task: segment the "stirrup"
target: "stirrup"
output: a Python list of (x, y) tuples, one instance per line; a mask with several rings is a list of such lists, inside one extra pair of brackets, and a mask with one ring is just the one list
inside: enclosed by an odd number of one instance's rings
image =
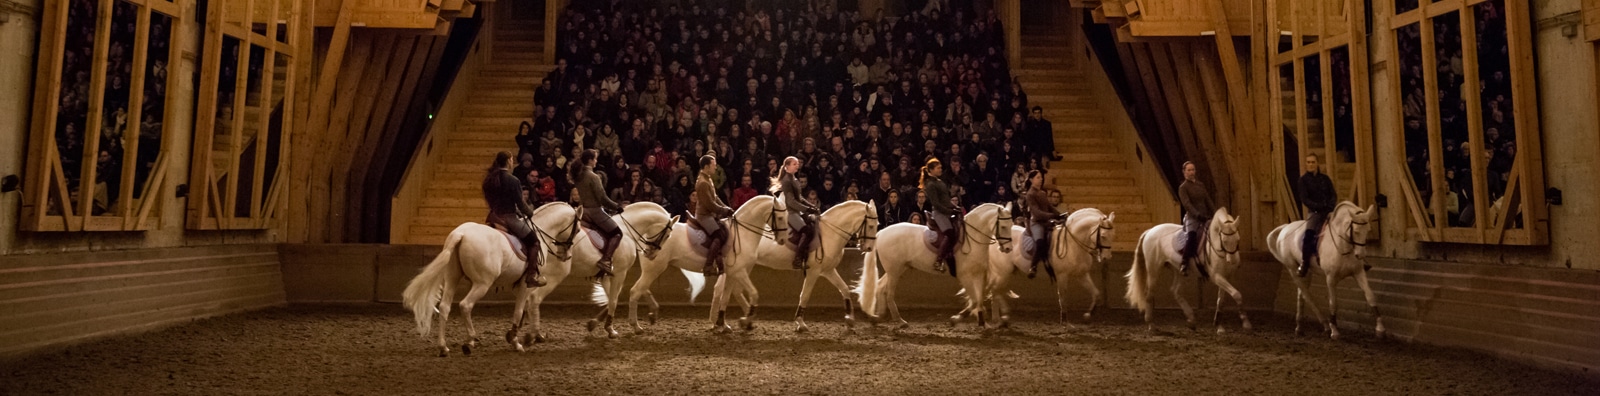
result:
[(531, 288), (535, 288), (542, 287), (547, 285), (546, 279), (541, 274), (535, 273), (533, 274), (525, 275), (522, 280), (524, 284)]

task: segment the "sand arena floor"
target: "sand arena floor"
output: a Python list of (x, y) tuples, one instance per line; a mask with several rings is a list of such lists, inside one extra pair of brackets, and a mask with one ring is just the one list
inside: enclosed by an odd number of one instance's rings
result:
[[(430, 342), (413, 333), (410, 315), (396, 304), (354, 306), (295, 306), (209, 319), (146, 334), (103, 340), (0, 365), (0, 394), (491, 394), (514, 393), (563, 394), (1440, 394), (1528, 395), (1595, 394), (1600, 380), (1576, 374), (1547, 371), (1473, 352), (1376, 339), (1368, 332), (1353, 332), (1339, 342), (1320, 336), (1294, 336), (1287, 318), (1258, 315), (1256, 332), (1189, 331), (1174, 312), (1164, 313), (1155, 332), (1147, 332), (1134, 312), (1111, 310), (1091, 325), (1054, 325), (1051, 312), (1020, 312), (1010, 330), (978, 331), (970, 321), (952, 329), (945, 320), (953, 311), (913, 310), (906, 313), (913, 326), (904, 330), (862, 325), (848, 334), (837, 307), (808, 309), (811, 332), (795, 334), (788, 309), (766, 308), (753, 333), (709, 334), (703, 307), (663, 308), (664, 319), (641, 336), (620, 325), (620, 339), (587, 334), (582, 323), (596, 311), (589, 307), (545, 307), (547, 341), (518, 354), (501, 336), (509, 327), (509, 306), (481, 306), (477, 316), (482, 342), (470, 357), (453, 348), (450, 357), (437, 358)], [(452, 341), (461, 342), (465, 330), (457, 316), (452, 319)]]

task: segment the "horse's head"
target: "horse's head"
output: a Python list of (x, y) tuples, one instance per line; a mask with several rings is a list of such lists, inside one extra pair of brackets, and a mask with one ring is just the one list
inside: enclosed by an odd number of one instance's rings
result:
[(772, 209), (767, 221), (777, 241), (784, 241), (788, 239), (788, 224), (787, 209), (782, 199), (776, 199), (776, 196), (772, 200)]
[(557, 202), (544, 205), (534, 210), (531, 219), (535, 231), (542, 241), (543, 247), (549, 254), (560, 260), (569, 260), (571, 256), (571, 250), (574, 240), (579, 232), (579, 212), (569, 204)]
[(1008, 202), (1003, 207), (998, 205), (990, 204), (983, 205), (988, 206), (993, 205), (996, 209), (994, 224), (991, 230), (991, 234), (998, 243), (1002, 253), (1010, 253), (1012, 249), (1013, 238), (1011, 230), (1014, 225), (1014, 218), (1012, 214), (1012, 203)]
[(1098, 227), (1096, 231), (1096, 241), (1098, 260), (1104, 261), (1110, 260), (1112, 253), (1110, 248), (1110, 244), (1115, 238), (1115, 228), (1114, 223), (1115, 213), (1113, 212), (1102, 217), (1098, 222)]
[(869, 201), (865, 206), (862, 223), (856, 231), (855, 236), (858, 240), (858, 246), (862, 252), (871, 252), (875, 247), (879, 225), (879, 219), (876, 209), (875, 201)]
[(619, 217), (637, 246), (646, 258), (653, 260), (665, 241), (669, 238), (674, 226), (679, 220), (679, 216), (668, 216), (668, 212), (659, 205), (653, 202), (637, 202), (627, 206)]
[(1211, 250), (1216, 254), (1221, 255), (1225, 262), (1236, 264), (1239, 260), (1239, 252), (1240, 236), (1238, 229), (1237, 218), (1231, 215), (1226, 208), (1221, 208), (1216, 213), (1211, 222), (1209, 238), (1214, 245)]
[(1375, 206), (1370, 205), (1365, 209), (1348, 202), (1342, 202), (1334, 215), (1333, 224), (1345, 223), (1344, 237), (1350, 245), (1355, 258), (1359, 260), (1364, 260), (1365, 246), (1368, 240), (1372, 222), (1376, 220), (1378, 216)]

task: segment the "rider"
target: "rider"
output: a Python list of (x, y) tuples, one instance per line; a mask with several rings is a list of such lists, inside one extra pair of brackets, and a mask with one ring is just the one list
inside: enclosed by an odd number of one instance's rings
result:
[(950, 189), (941, 178), (943, 174), (942, 163), (936, 158), (930, 158), (922, 169), (922, 174), (919, 186), (923, 191), (931, 209), (927, 215), (930, 228), (938, 234), (936, 245), (938, 246), (938, 255), (934, 265), (936, 271), (944, 271), (947, 264), (953, 277), (956, 273), (951, 256), (956, 237), (956, 230), (952, 225), (952, 218), (956, 212), (951, 201)]
[[(1208, 192), (1197, 176), (1196, 166), (1193, 162), (1186, 161), (1183, 165), (1183, 172), (1185, 180), (1180, 186), (1179, 191), (1180, 202), (1184, 210), (1183, 222), (1182, 263), (1180, 267), (1180, 273), (1186, 275), (1188, 267), (1197, 255), (1200, 241), (1200, 234), (1206, 230), (1214, 211)], [(1197, 266), (1202, 277), (1209, 277), (1204, 266)]]
[(621, 207), (605, 193), (604, 178), (594, 171), (598, 156), (597, 149), (586, 149), (580, 155), (578, 164), (572, 167), (572, 180), (577, 181), (577, 189), (582, 209), (582, 218), (589, 226), (603, 234), (605, 239), (600, 258), (596, 263), (598, 270), (597, 277), (610, 276), (612, 269), (612, 257), (620, 242), (623, 232), (605, 211), (621, 212)]
[(1307, 209), (1308, 213), (1302, 244), (1302, 260), (1298, 275), (1304, 278), (1308, 273), (1313, 259), (1318, 255), (1318, 236), (1326, 221), (1327, 215), (1335, 208), (1335, 189), (1333, 183), (1329, 177), (1320, 171), (1318, 157), (1315, 153), (1305, 157), (1307, 172), (1299, 178), (1299, 190), (1302, 203)]
[[(1064, 213), (1058, 212), (1052, 203), (1049, 194), (1044, 187), (1044, 179), (1041, 171), (1035, 170), (1029, 172), (1027, 176), (1027, 186), (1028, 190), (1026, 198), (1030, 214), (1030, 220), (1029, 231), (1035, 243), (1034, 255), (1028, 275), (1030, 279), (1034, 277), (1041, 262), (1047, 262), (1049, 255), (1050, 232), (1053, 228), (1053, 221)], [(1051, 267), (1046, 266), (1047, 271), (1051, 271)]]
[(796, 173), (800, 167), (801, 162), (797, 157), (791, 156), (785, 159), (783, 165), (772, 179), (770, 192), (780, 193), (780, 198), (785, 207), (798, 210), (789, 210), (788, 218), (789, 229), (794, 232), (795, 254), (793, 265), (794, 269), (804, 270), (809, 268), (806, 263), (809, 244), (815, 237), (815, 226), (818, 207), (802, 198), (801, 191)]
[(523, 243), (523, 252), (527, 259), (522, 281), (530, 287), (543, 287), (546, 283), (544, 278), (540, 273), (540, 262), (537, 233), (533, 231), (528, 218), (532, 215), (532, 210), (521, 197), (522, 183), (510, 173), (511, 153), (502, 151), (497, 154), (482, 183), (482, 192), (490, 210), (486, 222), (492, 225), (497, 225), (508, 233), (520, 239)]
[(719, 222), (734, 212), (718, 197), (713, 179), (717, 166), (714, 150), (700, 158), (701, 169), (695, 185), (695, 218), (708, 236), (705, 244), (706, 250), (706, 261), (703, 273), (707, 278), (723, 274), (724, 267), (722, 261), (723, 247), (729, 235), (729, 231)]

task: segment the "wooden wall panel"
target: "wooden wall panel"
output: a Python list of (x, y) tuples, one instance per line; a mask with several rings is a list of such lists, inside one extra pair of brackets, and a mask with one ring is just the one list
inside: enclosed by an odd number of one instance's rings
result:
[(189, 248), (171, 248), (52, 254), (0, 256), (0, 357), (18, 356), (73, 343), (156, 328), (200, 318), (285, 304), (285, 298), (276, 245), (227, 245)]
[[(1369, 277), (1388, 331), (1401, 340), (1465, 347), (1546, 367), (1594, 371), (1600, 366), (1600, 307), (1600, 273), (1592, 271), (1498, 265), (1484, 265), (1368, 257), (1372, 268)], [(1363, 295), (1353, 279), (1347, 279), (1337, 287), (1341, 329), (1355, 328), (1370, 335), (1374, 322)], [(1295, 288), (1289, 278), (1284, 277), (1278, 287), (1275, 310), (1293, 316)], [(1327, 291), (1318, 272), (1310, 275), (1313, 298), (1327, 315)], [(1306, 326), (1320, 327), (1308, 321)]]

